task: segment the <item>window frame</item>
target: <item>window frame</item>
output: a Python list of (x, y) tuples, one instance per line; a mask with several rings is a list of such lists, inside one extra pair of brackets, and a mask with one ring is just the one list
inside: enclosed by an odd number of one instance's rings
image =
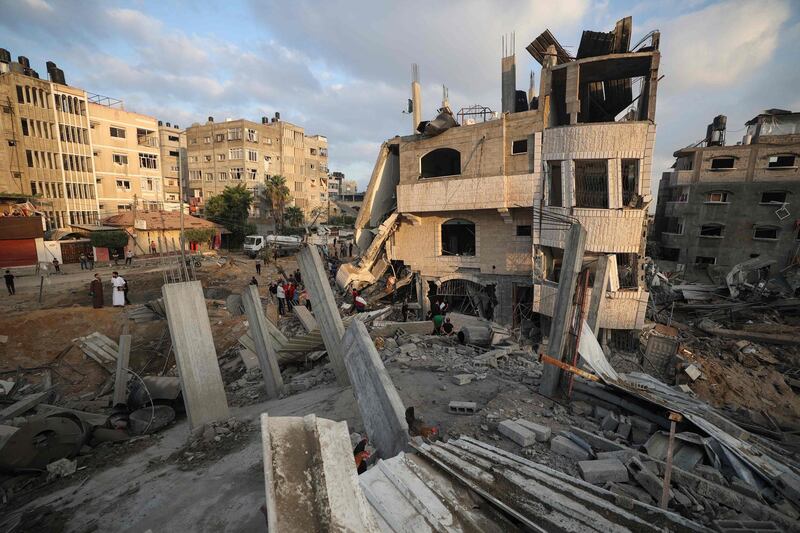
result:
[[(797, 155), (793, 154), (773, 154), (767, 156), (767, 167), (765, 168), (772, 170), (797, 168)], [(779, 162), (780, 158), (788, 158), (788, 156), (792, 158), (791, 164), (787, 165), (773, 165), (771, 159), (774, 158), (776, 159), (775, 163)]]
[[(758, 205), (766, 205), (771, 206), (784, 205), (788, 203), (787, 201), (789, 193), (789, 191), (781, 190), (773, 190), (769, 191), (762, 191), (760, 200)], [(783, 194), (783, 201), (764, 201), (764, 194)]]
[[(512, 140), (511, 147), (511, 155), (522, 155), (528, 153), (528, 139), (521, 139), (519, 140)], [(518, 147), (523, 146), (525, 150), (519, 150)]]
[[(720, 223), (707, 223), (701, 225), (699, 232), (699, 237), (706, 238), (712, 238), (721, 239), (725, 237), (725, 225)], [(704, 234), (704, 231), (714, 230), (719, 228), (719, 235), (708, 234)]]
[[(769, 225), (754, 225), (753, 230), (752, 239), (755, 240), (768, 241), (773, 242), (779, 240), (780, 230), (779, 226)], [(764, 230), (770, 230), (775, 232), (775, 236), (771, 237), (757, 236), (757, 232)]]
[[(109, 134), (111, 138), (126, 139), (127, 135), (126, 128), (122, 127), (122, 128), (115, 126), (109, 126)], [(119, 133), (120, 132), (123, 134), (119, 135)], [(115, 134), (115, 130), (116, 132), (118, 134)]]
[[(725, 171), (736, 170), (736, 156), (718, 156), (710, 158), (710, 163), (709, 170), (714, 171)], [(718, 167), (714, 166), (716, 161), (720, 161), (723, 160), (731, 160), (731, 166)]]
[[(716, 190), (714, 191), (708, 191), (705, 195), (704, 204), (730, 204), (729, 197), (732, 194), (728, 191), (720, 190)], [(717, 194), (725, 197), (724, 199), (718, 200), (712, 200), (711, 196)]]

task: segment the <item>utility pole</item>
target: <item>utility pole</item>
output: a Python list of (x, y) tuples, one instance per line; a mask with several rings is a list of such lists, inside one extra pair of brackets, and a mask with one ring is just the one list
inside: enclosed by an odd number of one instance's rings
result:
[[(551, 322), (548, 350), (550, 357), (563, 362), (567, 345), (567, 338), (573, 307), (573, 301), (578, 275), (582, 269), (582, 265), (587, 233), (585, 229), (578, 222), (574, 222), (571, 226), (567, 235), (553, 316)], [(539, 390), (540, 394), (550, 397), (556, 395), (561, 375), (561, 369), (554, 365), (545, 365)]]

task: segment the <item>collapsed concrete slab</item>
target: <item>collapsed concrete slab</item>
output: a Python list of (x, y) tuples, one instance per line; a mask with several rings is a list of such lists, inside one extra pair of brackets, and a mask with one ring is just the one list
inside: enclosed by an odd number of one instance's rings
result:
[(264, 314), (257, 286), (249, 285), (242, 295), (242, 301), (248, 320), (250, 335), (254, 342), (256, 355), (262, 372), (265, 388), (269, 399), (279, 398), (283, 388), (283, 382), (278, 363), (278, 357), (270, 335), (266, 318)]
[(379, 531), (365, 498), (359, 487), (356, 467), (346, 422), (336, 422), (311, 415), (303, 417), (271, 417), (262, 413), (261, 423), (268, 532), (297, 533), (332, 531), (375, 532)]
[(226, 395), (219, 366), (201, 283), (196, 281), (163, 285), (162, 291), (169, 328), (190, 428), (193, 429), (206, 423), (229, 418), (229, 413)]
[(337, 378), (337, 383), (341, 386), (349, 385), (347, 369), (345, 369), (342, 342), (345, 330), (330, 286), (317, 248), (313, 245), (306, 245), (300, 252), (297, 257), (303, 280), (311, 296), (311, 301), (326, 349)]
[(348, 347), (344, 361), (363, 422), (369, 438), (376, 449), (379, 457), (387, 459), (396, 455), (405, 449), (408, 441), (408, 425), (405, 418), (405, 408), (364, 324), (355, 320), (349, 326), (344, 338), (344, 344)]
[(126, 325), (120, 337), (119, 344), (119, 349), (117, 357), (114, 389), (112, 405), (126, 404), (127, 399), (128, 369), (131, 345), (131, 336)]

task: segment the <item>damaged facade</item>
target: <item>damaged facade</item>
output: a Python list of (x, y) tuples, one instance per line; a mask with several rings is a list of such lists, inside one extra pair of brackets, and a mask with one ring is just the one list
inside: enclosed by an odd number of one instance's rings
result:
[[(572, 221), (579, 221), (588, 233), (584, 263), (588, 268), (600, 254), (616, 254), (618, 267), (605, 298), (600, 327), (608, 330), (641, 328), (648, 299), (640, 268), (645, 246), (646, 213), (650, 198), (650, 168), (655, 135), (655, 108), (659, 61), (658, 32), (651, 32), (642, 43), (630, 48), (631, 18), (625, 18), (610, 32), (584, 32), (576, 58), (570, 57), (547, 30), (527, 48), (542, 66), (538, 94), (516, 90), (513, 45), (502, 60), (502, 114), (481, 106), (470, 106), (453, 115), (445, 100), (436, 120), (414, 124), (414, 134), (387, 140), (381, 148), (356, 226), (356, 241), (363, 253), (358, 265), (345, 265), (337, 278), (341, 287), (374, 281), (390, 263), (396, 270), (403, 265), (416, 275), (420, 306), (423, 316), (435, 297), (450, 301), (451, 305), (505, 324), (519, 325), (536, 314), (552, 316), (567, 231)], [(416, 70), (411, 104), (415, 117), (421, 109)]]
[(706, 137), (700, 143), (674, 152), (676, 159), (672, 172), (665, 172), (660, 181), (653, 240), (658, 242), (659, 267), (663, 270), (683, 271), (686, 279), (707, 279), (707, 275), (724, 274), (740, 263), (760, 259), (759, 268), (766, 268), (770, 277), (785, 273), (800, 261), (800, 219), (796, 210), (792, 208), (793, 199), (799, 197), (798, 164), (800, 157), (800, 113), (771, 109), (747, 122), (745, 137), (734, 145), (725, 146), (726, 117), (718, 115), (709, 126)]

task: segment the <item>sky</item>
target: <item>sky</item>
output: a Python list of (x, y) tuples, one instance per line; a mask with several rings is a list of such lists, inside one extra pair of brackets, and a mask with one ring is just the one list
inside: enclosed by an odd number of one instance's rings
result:
[(539, 80), (539, 67), (524, 47), (548, 27), (569, 52), (576, 53), (582, 30), (610, 31), (619, 17), (633, 16), (633, 44), (653, 29), (661, 31), (661, 73), (656, 114), (657, 134), (653, 171), (654, 184), (673, 161), (672, 152), (704, 138), (706, 125), (718, 114), (728, 115), (728, 144), (741, 140), (745, 121), (767, 108), (800, 109), (800, 3), (795, 0), (721, 1), (683, 0), (606, 1), (576, 0), (449, 0), (431, 1), (335, 0), (232, 0), (224, 2), (80, 0), (0, 0), (0, 47), (29, 58), (40, 75), (46, 75), (45, 61), (53, 60), (65, 71), (67, 84), (125, 101), (125, 108), (186, 127), (209, 117), (254, 119), (280, 112), (283, 119), (304, 127), (307, 134), (321, 134), (329, 137), (329, 169), (342, 171), (365, 190), (382, 141), (411, 132), (411, 118), (404, 112), (410, 92), (411, 63), (418, 63), (423, 91), (423, 119), (433, 119), (441, 101), (442, 85), (447, 86), (452, 109), (478, 104), (499, 110), (501, 37), (515, 33), (518, 89), (527, 89), (531, 70)]

